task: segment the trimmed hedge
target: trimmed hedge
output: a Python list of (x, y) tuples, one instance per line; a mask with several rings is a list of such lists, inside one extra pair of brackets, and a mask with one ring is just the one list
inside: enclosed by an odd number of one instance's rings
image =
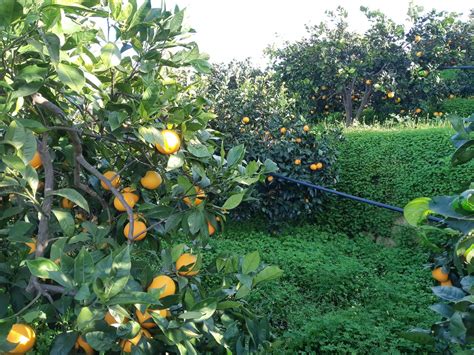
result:
[[(450, 155), (455, 151), (449, 137), (455, 132), (450, 128), (445, 127), (434, 128), (409, 128), (366, 130), (347, 130), (345, 141), (341, 143), (338, 164), (340, 171), (340, 180), (336, 186), (339, 191), (393, 205), (403, 207), (412, 199), (424, 196), (449, 195), (466, 189), (474, 172), (474, 165), (470, 164), (453, 168), (450, 164)], [(349, 200), (330, 196), (323, 215), (318, 216), (317, 220), (338, 230), (350, 233), (363, 231), (378, 235), (389, 236), (395, 220), (400, 219), (400, 214)]]
[(450, 99), (444, 100), (441, 104), (442, 111), (449, 113), (455, 113), (461, 116), (466, 117), (471, 115), (474, 111), (474, 98), (454, 98)]

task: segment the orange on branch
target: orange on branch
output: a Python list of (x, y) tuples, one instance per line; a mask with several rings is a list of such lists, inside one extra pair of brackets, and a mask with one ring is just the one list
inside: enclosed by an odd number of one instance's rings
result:
[[(136, 200), (135, 195), (131, 193), (127, 192), (126, 192), (122, 194), (122, 195), (127, 205), (131, 208), (135, 207)], [(121, 211), (122, 212), (126, 211), (126, 206), (122, 204), (118, 197), (114, 197), (114, 206), (117, 211)]]
[(449, 273), (446, 273), (444, 272), (442, 267), (439, 267), (432, 270), (432, 277), (436, 280), (440, 282), (444, 282), (448, 281), (449, 277)]
[(161, 289), (161, 293), (159, 297), (160, 299), (168, 296), (171, 295), (175, 294), (176, 290), (176, 285), (173, 279), (170, 277), (166, 275), (160, 275), (156, 277), (155, 277), (150, 284), (147, 289), (147, 291), (149, 291), (155, 289)]
[[(116, 188), (119, 186), (120, 182), (120, 177), (116, 172), (112, 171), (108, 171), (103, 174), (106, 179), (110, 181), (111, 185), (115, 188)], [(109, 190), (109, 187), (102, 181), (101, 180), (101, 185), (105, 190)]]
[(36, 151), (32, 159), (30, 160), (29, 165), (36, 169), (40, 168), (42, 166), (42, 162), (41, 157), (38, 151)]
[(134, 201), (136, 203), (138, 202), (140, 198), (136, 190), (137, 189), (135, 189), (131, 187), (126, 187), (120, 192), (125, 193), (129, 193), (133, 195)]
[(206, 197), (206, 196), (203, 190), (198, 186), (194, 186), (195, 192), (196, 193), (191, 196), (185, 196), (183, 199), (184, 203), (189, 206), (197, 206), (201, 204)]
[(76, 341), (75, 346), (76, 351), (82, 349), (83, 352), (87, 355), (93, 355), (95, 352), (93, 348), (88, 344), (82, 336), (79, 336)]
[(160, 174), (158, 172), (154, 171), (147, 171), (144, 177), (143, 176), (140, 180), (141, 185), (145, 188), (151, 190), (157, 189), (162, 183), (162, 178)]
[[(197, 274), (198, 274), (199, 270), (194, 270), (195, 265), (197, 261), (197, 256), (189, 253), (184, 253), (186, 254), (183, 254), (177, 259), (176, 264), (176, 268), (177, 270), (179, 275), (184, 276), (193, 276)], [(188, 271), (179, 271), (182, 269), (186, 269)]]
[(63, 198), (61, 201), (61, 207), (67, 209), (72, 209), (74, 205), (74, 203), (68, 199), (67, 198)]
[(157, 143), (155, 146), (158, 151), (163, 154), (168, 155), (172, 154), (176, 152), (180, 149), (181, 144), (181, 140), (179, 136), (175, 131), (171, 130), (162, 130), (161, 132), (163, 139), (163, 145)]
[(16, 347), (8, 352), (8, 354), (23, 354), (27, 352), (32, 349), (35, 344), (36, 340), (36, 335), (33, 329), (29, 325), (18, 323), (12, 325), (12, 327), (9, 332), (6, 339), (11, 343), (16, 345)]
[[(147, 227), (145, 223), (141, 221), (134, 220), (133, 225), (133, 235), (132, 240), (135, 241), (139, 241), (145, 238), (147, 234), (146, 229), (147, 231)], [(123, 231), (124, 236), (128, 239), (128, 237), (130, 230), (130, 223), (127, 223)]]

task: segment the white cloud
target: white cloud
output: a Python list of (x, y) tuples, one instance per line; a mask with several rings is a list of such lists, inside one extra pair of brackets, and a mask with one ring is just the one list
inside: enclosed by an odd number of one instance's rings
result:
[[(174, 0), (167, 0), (168, 9), (178, 4), (180, 8), (187, 7), (188, 24), (197, 30), (195, 39), (200, 46), (201, 50), (211, 55), (211, 62), (229, 61), (234, 58), (241, 59), (249, 57), (258, 64), (263, 64), (262, 52), (265, 47), (273, 43), (281, 43), (285, 40), (296, 40), (305, 35), (305, 24), (317, 24), (325, 17), (324, 11), (341, 5), (349, 11), (349, 22), (354, 29), (365, 29), (365, 19), (358, 9), (361, 5), (380, 10), (389, 16), (398, 23), (405, 23), (409, 0), (394, 0), (390, 1), (370, 0), (337, 0), (330, 2), (310, 0)], [(435, 8), (439, 10), (453, 11), (468, 14), (470, 9), (469, 2), (465, 0), (419, 0), (415, 3), (427, 9)], [(162, 0), (154, 0), (154, 6), (160, 6)]]

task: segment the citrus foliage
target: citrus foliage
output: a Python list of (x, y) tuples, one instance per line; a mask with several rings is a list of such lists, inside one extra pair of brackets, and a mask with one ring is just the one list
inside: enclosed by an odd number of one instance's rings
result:
[[(268, 326), (248, 309), (244, 300), (258, 284), (280, 277), (281, 269), (260, 263), (259, 253), (203, 260), (200, 250), (208, 244), (209, 236), (221, 229), (229, 211), (250, 198), (253, 185), (273, 169), (271, 162), (244, 161), (245, 150), (242, 145), (222, 149), (218, 133), (206, 127), (214, 115), (207, 111), (208, 101), (195, 93), (192, 81), (197, 73), (209, 73), (210, 66), (196, 44), (187, 40), (192, 30), (183, 25), (184, 11), (153, 8), (148, 0), (138, 7), (136, 1), (27, 1), (7, 0), (0, 3), (0, 55), (5, 70), (0, 73), (0, 192), (1, 196), (0, 237), (0, 352), (11, 351), (20, 345), (17, 334), (47, 323), (56, 336), (50, 351), (63, 354), (76, 350), (89, 354), (95, 351), (145, 353), (249, 352), (263, 347), (269, 337)], [(203, 282), (203, 275), (219, 277), (221, 282), (214, 287)], [(176, 243), (177, 235), (187, 235), (188, 244)], [(20, 339), (30, 339), (24, 347), (32, 347), (35, 341), (28, 335)]]
[(320, 24), (309, 28), (307, 38), (293, 43), (288, 43), (286, 47), (268, 50), (274, 62), (273, 66), (281, 81), (286, 82), (290, 93), (299, 99), (299, 108), (314, 119), (319, 119), (333, 112), (343, 112), (347, 126), (359, 120), (366, 109), (373, 107), (381, 117), (385, 117), (390, 113), (420, 115), (424, 113), (441, 98), (460, 93), (467, 94), (465, 87), (456, 84), (459, 79), (462, 84), (463, 75), (443, 79), (438, 69), (443, 66), (459, 64), (470, 65), (473, 59), (472, 41), (468, 41), (472, 28), (472, 23), (464, 22), (455, 14), (432, 11), (422, 15), (417, 7), (410, 7), (411, 26), (408, 30), (388, 18), (385, 14), (360, 7), (371, 27), (362, 35), (350, 30), (347, 21), (349, 14), (342, 8), (328, 12), (328, 19)]
[[(472, 295), (474, 294), (474, 277), (471, 275), (473, 271), (474, 251), (474, 192), (471, 181), (471, 187), (458, 195), (418, 199), (411, 202), (405, 207), (405, 214), (408, 221), (415, 225), (422, 223), (429, 214), (443, 215), (446, 226), (461, 233), (456, 235), (444, 245), (445, 251), (434, 258), (432, 276), (440, 285), (433, 287), (434, 294), (440, 298), (443, 303), (434, 304), (431, 308), (444, 318), (441, 321), (433, 325), (431, 330), (415, 329), (408, 333), (407, 337), (416, 341), (428, 343), (436, 343), (438, 350), (445, 351), (462, 349), (472, 353), (474, 349), (474, 311)], [(453, 166), (469, 163), (474, 157), (472, 132), (474, 131), (474, 114), (468, 118), (461, 118), (457, 116), (449, 117), (457, 133), (451, 138), (457, 150), (452, 157), (451, 162)], [(470, 179), (467, 175), (465, 179)]]
[[(285, 85), (277, 85), (271, 73), (264, 73), (245, 62), (235, 62), (226, 66), (222, 65), (215, 68), (209, 79), (209, 94), (214, 103), (214, 110), (218, 118), (211, 123), (212, 127), (223, 133), (226, 146), (244, 144), (247, 148), (245, 159), (250, 160), (271, 160), (277, 164), (279, 173), (293, 178), (327, 186), (333, 185), (337, 180), (337, 172), (335, 168), (336, 154), (336, 144), (342, 136), (338, 130), (313, 127), (306, 117), (297, 113), (295, 107), (295, 100), (289, 97)], [(259, 185), (258, 199), (239, 211), (243, 214), (253, 214), (262, 212), (272, 224), (280, 223), (300, 217), (311, 216), (317, 211), (321, 210), (322, 196), (315, 190), (269, 178), (265, 185)]]

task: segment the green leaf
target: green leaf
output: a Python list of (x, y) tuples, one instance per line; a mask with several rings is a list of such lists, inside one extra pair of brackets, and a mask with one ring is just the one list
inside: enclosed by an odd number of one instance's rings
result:
[(239, 145), (230, 149), (227, 155), (227, 163), (229, 167), (232, 167), (240, 163), (244, 157), (245, 153), (245, 149), (243, 145)]
[(58, 36), (53, 33), (46, 33), (43, 37), (44, 42), (47, 49), (52, 62), (52, 63), (56, 64), (59, 62), (60, 58), (60, 40)]
[(26, 260), (27, 266), (31, 273), (33, 275), (37, 277), (42, 278), (50, 279), (51, 272), (58, 272), (61, 268), (51, 260), (43, 257), (39, 257), (32, 260)]
[(181, 152), (177, 152), (169, 157), (168, 162), (166, 169), (167, 171), (171, 171), (179, 168), (183, 166), (185, 161), (184, 154)]
[(137, 291), (124, 291), (112, 298), (105, 303), (108, 305), (118, 305), (116, 304), (125, 305), (136, 304), (157, 305), (161, 305), (159, 298), (156, 294), (152, 293), (143, 292)]
[(28, 83), (37, 81), (42, 82), (47, 75), (48, 71), (49, 70), (45, 67), (41, 67), (36, 65), (29, 65), (22, 69), (21, 70), (19, 74), (15, 77), (15, 80), (22, 80)]
[(76, 92), (80, 92), (85, 84), (85, 78), (83, 72), (77, 68), (71, 65), (67, 64), (59, 63), (57, 69), (58, 76), (61, 82), (69, 87)]
[(23, 14), (23, 8), (19, 2), (15, 0), (2, 0), (0, 3), (0, 27), (8, 28), (12, 22), (20, 18)]
[(456, 287), (434, 286), (436, 287), (432, 287), (433, 293), (440, 298), (444, 300), (451, 301), (456, 301), (461, 299), (465, 297), (466, 293), (462, 290)]
[(404, 216), (407, 221), (410, 225), (417, 226), (422, 222), (426, 220), (426, 219), (432, 212), (429, 207), (430, 205), (431, 199), (426, 197), (421, 197), (415, 199), (411, 201), (405, 206), (404, 211)]
[(242, 201), (243, 198), (245, 194), (245, 192), (240, 192), (242, 193), (238, 193), (231, 196), (227, 199), (222, 207), (223, 209), (227, 209), (228, 210), (236, 208)]
[(27, 130), (25, 130), (25, 141), (22, 147), (21, 146), (21, 151), (23, 158), (24, 162), (27, 163), (32, 160), (37, 150), (37, 143), (36, 139), (34, 135), (31, 131)]
[(157, 144), (164, 145), (163, 137), (161, 133), (157, 128), (153, 127), (139, 127), (138, 132), (140, 137), (146, 142), (155, 145)]
[(108, 351), (114, 345), (116, 341), (114, 333), (108, 333), (100, 331), (94, 331), (86, 334), (85, 337), (86, 342), (97, 351)]
[(209, 157), (213, 154), (211, 154), (206, 146), (202, 144), (190, 144), (187, 146), (187, 150), (193, 155), (199, 158)]
[(244, 257), (242, 265), (242, 271), (244, 274), (248, 274), (251, 272), (256, 271), (260, 263), (260, 256), (258, 251), (254, 251), (254, 252), (248, 254)]
[(214, 298), (209, 298), (201, 301), (195, 304), (189, 312), (185, 312), (179, 316), (179, 318), (186, 319), (192, 319), (196, 322), (200, 322), (210, 318), (215, 312), (217, 308), (217, 300)]
[(72, 350), (79, 335), (77, 332), (65, 332), (67, 333), (62, 333), (56, 336), (53, 343), (52, 347), (50, 350), (50, 355), (61, 355), (68, 354)]
[(188, 220), (189, 231), (193, 234), (194, 234), (198, 233), (200, 229), (204, 228), (206, 226), (203, 212), (198, 210), (195, 210), (189, 215)]
[(269, 281), (280, 278), (282, 276), (283, 272), (279, 267), (275, 266), (268, 266), (258, 273), (254, 279), (254, 285), (256, 285), (263, 282)]
[(68, 199), (74, 203), (88, 212), (90, 211), (89, 206), (87, 201), (80, 193), (73, 189), (69, 188), (62, 188), (64, 189), (55, 190), (51, 192), (52, 195), (56, 195), (64, 197)]
[(26, 132), (23, 126), (18, 123), (14, 120), (10, 123), (10, 124), (5, 134), (4, 142), (14, 147), (18, 150), (19, 149), (25, 144), (27, 136), (26, 137)]
[(26, 83), (19, 84), (16, 90), (12, 93), (12, 99), (15, 99), (21, 97), (29, 96), (39, 91), (39, 89), (43, 86), (43, 82), (41, 81), (42, 82), (34, 81), (36, 82)]
[(92, 328), (93, 328), (93, 321), (95, 320), (95, 316), (94, 314), (89, 307), (82, 307), (77, 318), (76, 323), (77, 329), (82, 332), (86, 331)]
[(106, 299), (109, 299), (120, 293), (127, 284), (130, 277), (131, 264), (130, 253), (130, 247), (125, 247), (114, 257), (110, 274), (110, 277), (105, 288), (104, 295)]
[(473, 159), (474, 159), (474, 140), (468, 140), (458, 148), (452, 157), (451, 162), (453, 166), (461, 165), (467, 163)]
[(74, 278), (75, 282), (79, 285), (91, 282), (94, 271), (94, 262), (92, 257), (85, 247), (83, 247), (75, 259), (74, 264)]
[(119, 48), (113, 43), (110, 42), (101, 48), (101, 59), (103, 63), (107, 68), (114, 67), (120, 64), (121, 60), (121, 54)]
[(38, 175), (36, 170), (32, 167), (30, 165), (26, 165), (24, 170), (22, 173), (23, 177), (27, 182), (31, 188), (32, 189), (33, 195), (35, 195), (38, 187), (39, 181)]
[(75, 227), (74, 220), (70, 212), (54, 209), (52, 211), (59, 223), (62, 229), (66, 236), (72, 236), (74, 233)]

